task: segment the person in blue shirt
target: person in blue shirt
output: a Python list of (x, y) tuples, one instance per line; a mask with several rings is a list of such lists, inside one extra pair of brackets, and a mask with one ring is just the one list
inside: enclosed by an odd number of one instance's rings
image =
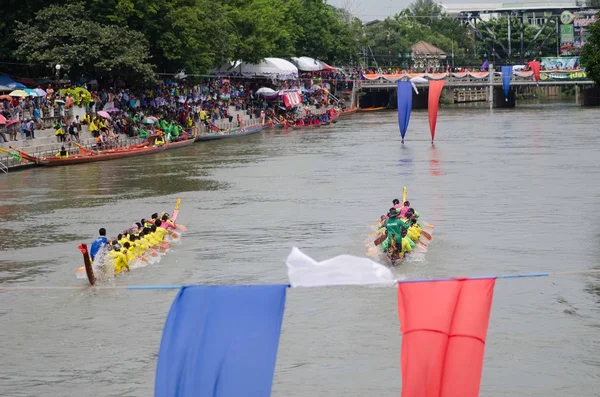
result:
[(91, 260), (94, 261), (96, 255), (102, 246), (106, 245), (108, 244), (108, 240), (106, 237), (106, 231), (104, 228), (100, 228), (99, 231), (99, 237), (95, 240), (94, 241), (91, 246), (90, 253)]

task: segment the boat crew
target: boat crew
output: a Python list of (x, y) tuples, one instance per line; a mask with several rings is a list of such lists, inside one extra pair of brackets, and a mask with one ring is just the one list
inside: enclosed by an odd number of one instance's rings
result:
[(90, 257), (93, 262), (94, 260), (96, 255), (103, 245), (108, 245), (108, 240), (106, 237), (106, 231), (104, 228), (100, 228), (99, 231), (99, 236), (92, 244), (90, 250)]

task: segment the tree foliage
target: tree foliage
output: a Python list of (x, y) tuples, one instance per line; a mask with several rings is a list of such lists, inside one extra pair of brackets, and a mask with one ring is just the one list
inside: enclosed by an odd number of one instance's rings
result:
[(596, 21), (594, 24), (586, 26), (589, 35), (586, 42), (582, 48), (580, 56), (581, 64), (585, 69), (587, 74), (596, 84), (600, 84), (600, 21)]
[(525, 22), (523, 32), (523, 51), (521, 54), (520, 27), (520, 20), (513, 18), (510, 21), (511, 32), (510, 37), (510, 46), (508, 41), (509, 36), (508, 32), (509, 20), (505, 17), (491, 20), (485, 23), (479, 23), (478, 28), (486, 41), (484, 43), (479, 37), (478, 51), (478, 55), (483, 58), (494, 59), (508, 63), (520, 63), (522, 59), (525, 60), (543, 56), (550, 56), (556, 53), (556, 38), (551, 36), (556, 30), (555, 24), (557, 20), (551, 20), (543, 31), (541, 26), (533, 26)]
[(28, 23), (18, 22), (15, 37), (19, 45), (16, 55), (31, 63), (43, 64), (51, 68), (58, 64), (75, 78), (92, 71), (99, 76), (114, 76), (125, 79), (139, 79), (143, 81), (153, 80), (154, 73), (151, 64), (147, 62), (149, 57), (147, 41), (141, 33), (117, 26), (100, 24), (91, 20), (89, 15), (82, 4), (71, 4), (64, 6), (52, 5), (37, 12), (34, 19)]

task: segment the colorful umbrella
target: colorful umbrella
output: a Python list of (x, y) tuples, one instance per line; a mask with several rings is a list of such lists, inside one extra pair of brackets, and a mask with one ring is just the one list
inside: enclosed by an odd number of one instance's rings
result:
[(60, 105), (64, 105), (66, 102), (62, 100), (56, 100), (55, 102), (59, 104)]
[(153, 122), (157, 122), (158, 120), (158, 118), (154, 116), (147, 116), (146, 118), (155, 121)]
[(6, 125), (7, 127), (20, 122), (19, 120), (10, 120)]
[(26, 97), (27, 95), (27, 93), (25, 91), (21, 90), (13, 90), (9, 95), (9, 96), (14, 97)]
[(98, 115), (102, 117), (107, 119), (111, 119), (111, 116), (105, 111), (101, 111), (97, 112)]
[(110, 113), (115, 112), (121, 111), (119, 109), (113, 106), (114, 107), (110, 107), (106, 109), (105, 110), (105, 111)]
[(40, 88), (36, 88), (35, 91), (40, 97), (45, 97), (47, 95), (46, 91)]
[(155, 121), (149, 118), (144, 118), (142, 121), (142, 123), (147, 124), (154, 124), (155, 122)]
[(0, 98), (0, 100), (11, 100), (12, 98), (8, 95), (1, 95)]
[(27, 89), (27, 88), (23, 90), (27, 95), (28, 96), (37, 97), (40, 95), (33, 89)]
[(6, 124), (7, 122), (6, 118), (2, 115), (0, 113), (0, 124)]

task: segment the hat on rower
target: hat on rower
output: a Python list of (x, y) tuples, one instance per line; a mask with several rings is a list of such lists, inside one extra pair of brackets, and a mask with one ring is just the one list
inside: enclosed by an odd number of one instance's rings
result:
[(395, 217), (400, 214), (398, 212), (395, 208), (390, 208), (390, 209), (387, 216), (390, 218)]

